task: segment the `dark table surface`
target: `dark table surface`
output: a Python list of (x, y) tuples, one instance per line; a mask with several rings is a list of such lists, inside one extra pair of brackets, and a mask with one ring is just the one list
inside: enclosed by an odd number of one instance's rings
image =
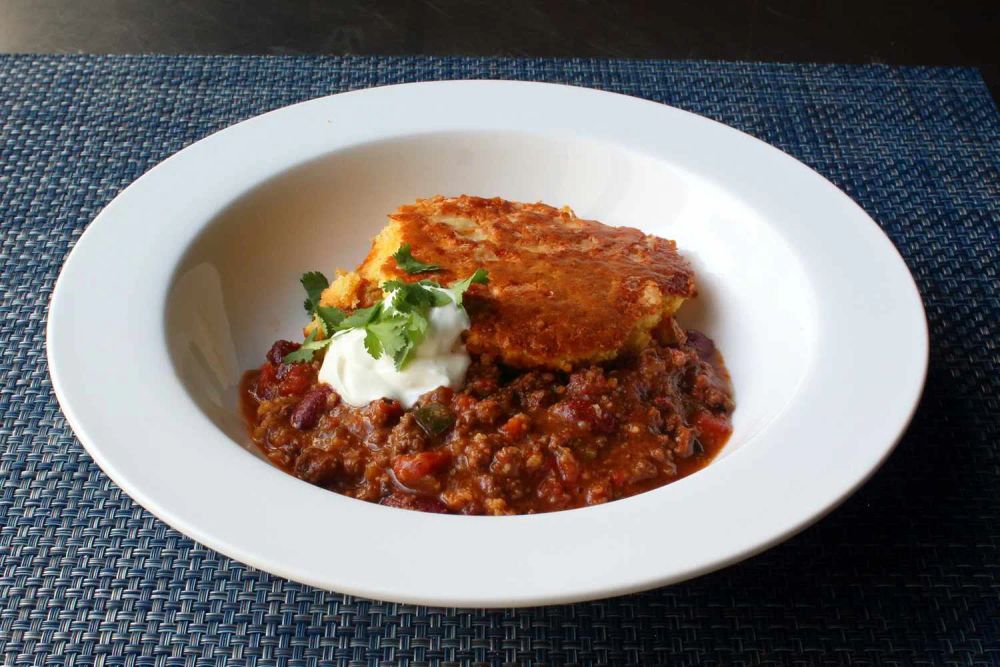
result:
[(493, 55), (526, 56), (750, 60), (755, 61), (867, 63), (977, 66), (982, 72), (996, 100), (1000, 98), (1000, 1), (903, 1), (735, 0), (731, 2), (623, 2), (604, 0), (497, 2), (493, 0), (292, 1), (246, 0), (0, 0), (0, 52), (61, 53), (155, 53)]
[[(994, 667), (1000, 664), (1000, 301), (1000, 114), (974, 69), (954, 68), (564, 59), (397, 57), (0, 56), (0, 664), (7, 666), (202, 667), (410, 665), (414, 667), (538, 665), (829, 665)], [(574, 605), (507, 610), (431, 608), (365, 600), (300, 585), (224, 557), (177, 533), (137, 505), (105, 475), (78, 443), (53, 398), (45, 361), (46, 308), (62, 261), (89, 222), (121, 189), (162, 159), (203, 136), (270, 109), (345, 90), (430, 79), (488, 77), (569, 83), (644, 97), (716, 119), (786, 151), (831, 180), (873, 216), (907, 261), (924, 299), (931, 339), (927, 388), (909, 431), (885, 465), (837, 510), (798, 535), (752, 558), (695, 579), (640, 594)], [(366, 536), (340, 532), (345, 548), (366, 548)], [(456, 557), (475, 555), (475, 545), (454, 544)], [(669, 513), (649, 529), (669, 530)]]
[[(880, 473), (832, 516), (782, 546), (713, 575), (640, 595), (566, 607), (492, 611), (414, 608), (345, 597), (301, 586), (230, 561), (174, 533), (130, 502), (75, 443), (45, 385), (43, 337), (44, 306), (63, 254), (88, 221), (118, 190), (164, 156), (206, 134), (252, 114), (344, 87), (382, 84), (416, 73), (360, 59), (318, 62), (250, 59), (236, 67), (193, 59), (7, 59), (0, 99), (0, 263), (18, 271), (0, 271), (0, 357), (0, 505), (0, 663), (195, 666), (233, 664), (517, 664), (533, 657), (541, 664), (1000, 664), (998, 539), (997, 299), (997, 116), (972, 72), (897, 70), (891, 87), (879, 85), (885, 69), (790, 68), (690, 63), (657, 65), (682, 83), (665, 91), (659, 78), (634, 76), (635, 62), (610, 67), (559, 62), (533, 66), (546, 80), (572, 80), (664, 101), (719, 119), (778, 145), (818, 169), (865, 206), (904, 252), (925, 297), (933, 340), (928, 388), (908, 436)], [(997, 101), (1000, 2), (838, 3), (740, 0), (732, 3), (496, 2), (361, 2), (194, 0), (0, 0), (0, 52), (486, 55), (959, 65), (978, 67)], [(420, 62), (419, 74), (517, 75), (517, 62)], [(868, 93), (858, 101), (823, 77), (835, 75)], [(177, 96), (175, 83), (196, 77), (209, 83)], [(773, 113), (756, 116), (751, 99)], [(816, 93), (807, 103), (797, 92), (805, 87)], [(320, 74), (286, 77), (291, 68)]]

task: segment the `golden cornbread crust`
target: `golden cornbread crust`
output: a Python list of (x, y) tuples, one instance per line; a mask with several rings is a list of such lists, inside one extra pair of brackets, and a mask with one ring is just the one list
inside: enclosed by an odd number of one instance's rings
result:
[[(429, 277), (443, 284), (467, 277), (479, 267), (489, 271), (489, 285), (473, 285), (464, 299), (472, 323), (464, 341), (470, 353), (495, 355), (508, 365), (525, 368), (541, 367), (568, 370), (580, 364), (612, 359), (623, 351), (640, 349), (649, 344), (654, 328), (696, 292), (691, 267), (677, 252), (675, 243), (630, 228), (614, 227), (577, 217), (570, 209), (462, 195), (451, 199), (439, 196), (403, 206), (389, 216), (390, 223), (374, 240), (370, 253), (354, 273), (341, 272), (322, 296), (322, 305), (351, 309), (370, 305), (382, 297), (379, 285), (390, 278), (412, 282)], [(441, 265), (441, 271), (409, 275), (399, 269), (391, 255), (404, 243), (410, 243), (412, 255), (422, 262)]]

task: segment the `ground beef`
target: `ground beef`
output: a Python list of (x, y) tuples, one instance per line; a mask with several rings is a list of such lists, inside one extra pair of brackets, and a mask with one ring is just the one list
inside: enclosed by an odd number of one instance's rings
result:
[(382, 399), (360, 408), (349, 406), (326, 385), (317, 382), (319, 363), (283, 364), (280, 358), (297, 347), (292, 342), (277, 341), (259, 370), (246, 374), (242, 394), (252, 439), (273, 463), (306, 481), (349, 496), (390, 506), (424, 511), (469, 514), (517, 514), (553, 511), (607, 502), (659, 487), (702, 468), (720, 450), (731, 432), (732, 390), (722, 360), (711, 340), (697, 332), (683, 332), (670, 344), (655, 343), (634, 356), (565, 373), (507, 368), (485, 355), (472, 361), (463, 391), (440, 388), (425, 395), (408, 411), (396, 401)]

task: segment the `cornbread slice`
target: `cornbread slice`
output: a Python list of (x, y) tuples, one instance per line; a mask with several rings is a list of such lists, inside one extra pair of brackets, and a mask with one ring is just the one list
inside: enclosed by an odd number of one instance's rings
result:
[[(352, 272), (338, 271), (338, 277), (322, 295), (321, 304), (349, 310), (370, 305), (382, 297), (380, 283), (390, 279), (413, 281), (430, 278), (444, 284), (467, 277), (480, 266), (489, 272), (489, 285), (473, 285), (464, 299), (472, 322), (464, 342), (471, 353), (495, 355), (509, 366), (569, 370), (578, 364), (612, 359), (624, 351), (635, 351), (648, 345), (655, 327), (696, 293), (692, 269), (677, 252), (675, 242), (648, 235), (631, 228), (613, 227), (577, 217), (571, 209), (462, 195), (451, 199), (439, 196), (403, 206), (389, 216), (389, 223), (375, 238), (367, 258)], [(440, 265), (441, 271), (409, 275), (398, 268), (392, 256), (403, 243), (410, 243), (412, 255), (422, 262)]]

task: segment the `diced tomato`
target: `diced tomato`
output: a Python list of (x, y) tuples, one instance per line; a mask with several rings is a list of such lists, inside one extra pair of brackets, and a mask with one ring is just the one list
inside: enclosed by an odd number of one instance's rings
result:
[(405, 486), (413, 488), (417, 487), (423, 479), (444, 469), (451, 462), (451, 455), (448, 451), (436, 450), (409, 455), (404, 455), (397, 457), (393, 464), (393, 471), (398, 481)]
[(508, 439), (512, 441), (516, 441), (520, 439), (527, 433), (528, 427), (528, 420), (526, 415), (519, 413), (510, 418), (505, 424), (500, 427), (501, 430)]
[(718, 416), (708, 411), (698, 411), (693, 420), (693, 425), (698, 434), (698, 437), (702, 444), (711, 449), (721, 445), (730, 435), (732, 431), (732, 426), (728, 419), (723, 416)]
[(311, 374), (312, 369), (309, 364), (301, 363), (286, 365), (287, 369), (282, 378), (278, 387), (278, 393), (283, 396), (298, 395), (305, 393), (309, 388), (311, 384)]
[(273, 394), (272, 388), (276, 380), (277, 374), (277, 367), (269, 362), (266, 362), (261, 366), (254, 390), (255, 395), (259, 399), (264, 399), (271, 398)]

